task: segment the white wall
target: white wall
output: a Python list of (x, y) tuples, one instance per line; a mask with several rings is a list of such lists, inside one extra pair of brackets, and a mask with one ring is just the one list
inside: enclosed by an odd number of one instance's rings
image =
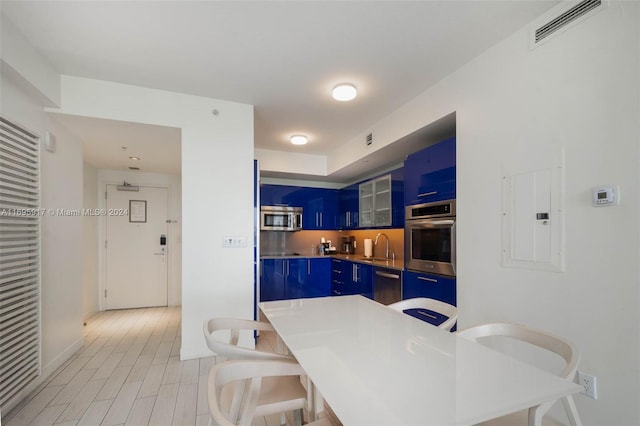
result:
[[(222, 249), (223, 236), (245, 236), (249, 242), (253, 240), (253, 107), (249, 105), (102, 81), (62, 76), (61, 108), (51, 112), (175, 127), (182, 130), (182, 313), (182, 341), (181, 358), (186, 359), (210, 354), (205, 344), (201, 329), (203, 320), (212, 316), (253, 317), (253, 271), (248, 266), (253, 264), (253, 249), (249, 245), (245, 248)], [(211, 114), (214, 109), (219, 110), (219, 115)]]
[[(41, 346), (42, 374), (33, 385), (24, 390), (24, 397), (83, 345), (82, 324), (82, 273), (83, 225), (81, 217), (68, 217), (45, 214), (41, 222)], [(81, 142), (43, 112), (40, 101), (35, 99), (28, 93), (32, 88), (24, 90), (2, 74), (0, 85), (0, 112), (7, 118), (25, 126), (42, 137), (47, 130), (56, 135), (57, 149), (54, 154), (41, 149), (41, 207), (45, 209), (82, 209), (82, 183), (83, 179)]]
[[(83, 236), (83, 259), (82, 263), (83, 271), (83, 291), (82, 295), (83, 305), (83, 319), (87, 319), (99, 311), (98, 294), (99, 296), (99, 259), (98, 255), (99, 241), (99, 217), (88, 215), (83, 218), (84, 233)], [(83, 209), (99, 209), (98, 190), (98, 170), (90, 164), (83, 162)]]
[[(578, 395), (576, 400), (584, 425), (640, 425), (640, 303), (639, 266), (640, 52), (640, 3), (613, 1), (610, 6), (535, 49), (529, 50), (529, 27), (524, 28), (476, 58), (374, 126), (378, 142), (385, 134), (387, 144), (453, 111), (457, 113), (458, 286), (459, 326), (463, 328), (476, 323), (497, 320), (524, 323), (554, 332), (573, 341), (582, 352), (581, 370), (597, 375), (599, 396), (597, 402)], [(502, 268), (501, 264), (501, 168), (548, 147), (566, 148), (566, 271), (561, 273)], [(618, 207), (596, 208), (590, 205), (590, 187), (606, 183), (620, 184), (622, 202)], [(331, 163), (354, 161), (353, 147), (347, 146)], [(354, 145), (362, 141), (360, 136), (347, 145)]]
[[(181, 305), (182, 279), (182, 234), (181, 181), (180, 176), (124, 170), (108, 170), (102, 169), (98, 171), (99, 178), (96, 182), (96, 189), (99, 193), (99, 208), (104, 209), (106, 205), (103, 194), (105, 193), (107, 184), (121, 184), (125, 181), (133, 185), (166, 187), (168, 191), (168, 208), (169, 220), (173, 221), (168, 226), (167, 240), (168, 244), (168, 305), (173, 306)], [(97, 245), (99, 252), (100, 277), (97, 291), (100, 295), (104, 294), (105, 284), (104, 244), (106, 228), (106, 217), (99, 217), (99, 235)], [(100, 298), (100, 309), (104, 310), (104, 298)]]

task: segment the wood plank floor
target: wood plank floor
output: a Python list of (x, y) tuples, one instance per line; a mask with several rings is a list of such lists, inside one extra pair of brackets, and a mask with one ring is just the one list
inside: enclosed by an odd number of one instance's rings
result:
[[(180, 329), (181, 307), (163, 307), (101, 312), (90, 319), (84, 329), (85, 343), (83, 348), (49, 377), (30, 395), (2, 419), (4, 426), (51, 425), (148, 425), (156, 426), (173, 425), (208, 425), (210, 418), (207, 402), (207, 378), (210, 366), (218, 362), (215, 356), (193, 360), (179, 361), (181, 338)], [(254, 426), (274, 426), (280, 423), (279, 415), (254, 419)], [(261, 344), (271, 345), (270, 339), (261, 339)], [(288, 415), (288, 423), (293, 424), (292, 417)]]

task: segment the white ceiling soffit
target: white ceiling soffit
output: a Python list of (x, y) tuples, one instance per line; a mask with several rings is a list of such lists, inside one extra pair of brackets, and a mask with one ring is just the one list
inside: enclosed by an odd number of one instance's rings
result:
[[(131, 167), (137, 167), (143, 172), (149, 172), (181, 175), (181, 130), (176, 128), (78, 116), (55, 113), (49, 113), (53, 118), (67, 128), (83, 142), (83, 160), (99, 169), (127, 170)], [(128, 157), (139, 157), (141, 160), (132, 160)]]
[[(2, 12), (60, 73), (167, 90), (255, 105), (255, 148), (326, 155), (357, 136), (453, 71), (557, 4), (559, 0), (534, 0), (331, 1), (27, 1), (1, 0)], [(330, 91), (335, 85), (346, 81), (354, 83), (360, 93), (353, 102), (337, 102), (330, 98)], [(309, 136), (309, 143), (302, 147), (291, 145), (289, 136), (299, 133)]]

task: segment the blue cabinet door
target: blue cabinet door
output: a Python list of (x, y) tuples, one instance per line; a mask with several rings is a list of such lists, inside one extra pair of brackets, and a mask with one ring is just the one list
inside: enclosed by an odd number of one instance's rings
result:
[(327, 257), (328, 258), (311, 258), (307, 259), (307, 271), (304, 295), (301, 297), (320, 297), (331, 296), (332, 292), (332, 259)]
[(411, 271), (406, 271), (404, 274), (402, 296), (403, 300), (411, 298), (424, 297), (436, 299), (456, 306), (456, 279), (452, 277), (445, 277), (436, 275), (424, 274)]
[(356, 262), (344, 261), (344, 270), (343, 274), (344, 280), (344, 284), (342, 290), (343, 294), (352, 295), (360, 294), (373, 300), (373, 266)]
[(300, 187), (296, 193), (295, 197), (297, 204), (303, 207), (303, 230), (337, 230), (338, 201), (338, 191), (333, 189), (315, 188)]
[(405, 204), (410, 205), (450, 199), (455, 199), (456, 195), (455, 183), (456, 179), (456, 143), (455, 138), (450, 138), (407, 156), (404, 165), (404, 184)]
[(285, 286), (284, 299), (296, 299), (303, 298), (305, 294), (305, 290), (307, 273), (307, 262), (305, 258), (297, 258), (293, 259), (289, 258), (284, 260), (285, 280)]
[(354, 286), (354, 294), (360, 294), (373, 300), (374, 297), (373, 292), (373, 266), (359, 263), (354, 263), (355, 268), (354, 271), (355, 272), (353, 284)]
[(285, 259), (263, 259), (261, 262), (260, 297), (260, 302), (279, 300), (285, 299)]
[(296, 186), (261, 184), (260, 187), (260, 206), (278, 206), (301, 207), (299, 203), (298, 192), (300, 188)]
[(359, 218), (359, 192), (358, 183), (339, 190), (339, 227), (342, 229), (354, 229), (358, 228)]
[(405, 220), (404, 186), (404, 167), (391, 172), (392, 198), (391, 197), (392, 205), (392, 228), (404, 228)]

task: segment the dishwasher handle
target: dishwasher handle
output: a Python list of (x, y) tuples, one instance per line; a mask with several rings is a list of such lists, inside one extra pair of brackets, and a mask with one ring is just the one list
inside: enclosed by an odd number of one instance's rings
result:
[(400, 279), (400, 275), (396, 274), (388, 273), (387, 272), (375, 271), (375, 274), (382, 277), (393, 279)]

